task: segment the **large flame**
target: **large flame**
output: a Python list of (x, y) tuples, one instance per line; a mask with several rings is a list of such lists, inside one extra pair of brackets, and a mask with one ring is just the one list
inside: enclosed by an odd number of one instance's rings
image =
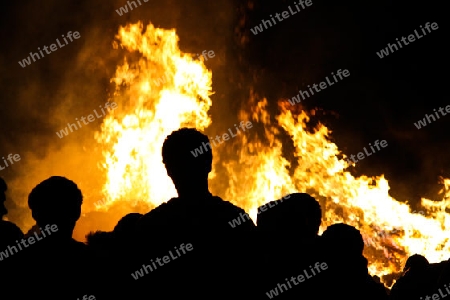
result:
[[(254, 220), (258, 206), (292, 192), (308, 192), (320, 200), (324, 214), (322, 228), (337, 222), (344, 222), (354, 226), (360, 230), (365, 240), (371, 240), (374, 245), (365, 249), (371, 274), (381, 276), (400, 272), (405, 259), (415, 253), (425, 255), (431, 263), (446, 259), (449, 247), (446, 231), (449, 226), (449, 217), (445, 212), (450, 196), (450, 179), (443, 179), (445, 198), (440, 202), (422, 199), (422, 206), (426, 211), (426, 215), (411, 213), (408, 205), (397, 201), (388, 195), (389, 185), (383, 175), (373, 178), (364, 176), (356, 178), (348, 172), (348, 163), (336, 145), (330, 139), (328, 129), (319, 123), (313, 130), (308, 130), (310, 117), (303, 111), (296, 113), (290, 110), (285, 100), (280, 99), (279, 114), (275, 119), (267, 112), (267, 99), (260, 99), (252, 93), (249, 102), (249, 108), (241, 111), (235, 122), (251, 121), (254, 128), (214, 148), (214, 166), (222, 166), (222, 174), (214, 173), (210, 178), (211, 190), (250, 212)], [(103, 165), (106, 175), (103, 191), (105, 196), (104, 209), (116, 202), (142, 201), (153, 207), (177, 195), (162, 163), (161, 149), (164, 138), (174, 130), (186, 126), (204, 130), (212, 123), (207, 113), (211, 105), (212, 84), (211, 75), (201, 60), (195, 59), (193, 55), (181, 52), (178, 46), (178, 38), (175, 31), (155, 28), (150, 24), (145, 28), (139, 23), (120, 28), (115, 47), (120, 46), (132, 53), (117, 70), (114, 80), (117, 88), (112, 100), (120, 106), (105, 119), (101, 132), (95, 136), (102, 145), (105, 159)], [(289, 159), (283, 150), (287, 142), (292, 143), (293, 155)], [(391, 279), (386, 284), (393, 284)]]
[(150, 201), (154, 204), (159, 204), (176, 195), (174, 187), (162, 163), (161, 150), (162, 144), (167, 135), (183, 126), (195, 127), (203, 130), (212, 122), (207, 114), (211, 104), (211, 74), (200, 61), (195, 61), (191, 55), (182, 53), (178, 47), (178, 38), (174, 30), (162, 30), (149, 25), (143, 34), (143, 27), (140, 23), (120, 28), (118, 36), (121, 46), (130, 51), (138, 51), (142, 57), (131, 66), (127, 61), (117, 68), (116, 76), (111, 80), (116, 83), (117, 89), (113, 101), (121, 103), (121, 112), (107, 117), (102, 126), (102, 132), (97, 135), (97, 140), (103, 144), (106, 150), (104, 167), (107, 173), (107, 181), (103, 188), (107, 205), (122, 199), (136, 201)]

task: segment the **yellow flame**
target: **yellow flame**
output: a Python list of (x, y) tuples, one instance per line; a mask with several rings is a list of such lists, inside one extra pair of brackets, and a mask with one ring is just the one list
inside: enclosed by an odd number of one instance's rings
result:
[[(324, 215), (321, 232), (329, 225), (341, 221), (358, 228), (366, 241), (373, 241), (374, 245), (365, 249), (371, 274), (380, 276), (401, 271), (402, 265), (408, 256), (417, 253), (424, 255), (433, 263), (447, 258), (449, 247), (447, 233), (449, 219), (446, 210), (450, 196), (450, 179), (443, 179), (445, 198), (441, 203), (422, 198), (422, 205), (427, 211), (426, 216), (412, 213), (408, 205), (397, 201), (388, 195), (389, 185), (383, 175), (376, 177), (363, 176), (356, 178), (347, 171), (349, 165), (336, 145), (329, 139), (330, 131), (320, 122), (312, 132), (307, 129), (310, 116), (303, 111), (296, 113), (289, 110), (285, 100), (280, 101), (278, 117), (274, 118), (267, 112), (267, 99), (260, 99), (252, 93), (249, 100), (249, 109), (242, 110), (236, 121), (252, 121), (254, 128), (213, 149), (215, 167), (220, 166), (226, 171), (212, 173), (210, 177), (211, 190), (247, 210), (255, 221), (258, 206), (293, 192), (308, 192), (320, 201)], [(130, 52), (130, 58), (117, 68), (116, 74), (112, 81), (116, 83), (117, 89), (112, 100), (121, 105), (104, 120), (101, 132), (96, 135), (97, 141), (103, 145), (105, 159), (102, 166), (106, 174), (106, 182), (103, 188), (105, 209), (114, 202), (144, 201), (151, 206), (157, 205), (177, 195), (162, 163), (161, 150), (164, 139), (173, 131), (185, 126), (204, 130), (212, 123), (207, 113), (211, 105), (212, 84), (211, 73), (200, 60), (180, 51), (175, 30), (159, 29), (150, 24), (144, 29), (142, 23), (120, 27), (115, 48), (122, 47)], [(283, 151), (288, 143), (292, 143), (293, 157), (288, 159)], [(385, 283), (389, 286), (393, 284), (391, 280)]]
[(174, 187), (162, 163), (161, 149), (164, 140), (172, 131), (184, 126), (194, 127), (203, 129), (212, 123), (207, 113), (212, 103), (210, 98), (212, 87), (211, 72), (207, 70), (202, 61), (194, 60), (192, 55), (182, 53), (178, 47), (178, 38), (174, 30), (159, 29), (150, 24), (144, 31), (142, 23), (120, 27), (118, 38), (122, 47), (131, 52), (136, 51), (142, 55), (138, 61), (130, 65), (127, 60), (119, 67), (112, 81), (116, 83), (117, 88), (114, 98), (121, 105), (119, 115), (112, 114), (107, 117), (102, 125), (102, 131), (96, 137), (99, 142), (103, 144), (105, 151), (105, 161), (103, 165), (106, 171), (107, 181), (102, 189), (109, 204), (121, 199), (136, 201), (149, 201), (157, 205), (176, 195)]

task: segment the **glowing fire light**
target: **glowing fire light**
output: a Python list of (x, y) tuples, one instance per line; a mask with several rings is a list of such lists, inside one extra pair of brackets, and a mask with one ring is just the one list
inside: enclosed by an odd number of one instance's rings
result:
[[(389, 185), (383, 175), (373, 178), (364, 176), (356, 178), (347, 171), (348, 164), (336, 145), (330, 141), (328, 129), (319, 123), (312, 133), (306, 129), (310, 117), (304, 112), (293, 114), (280, 100), (279, 113), (274, 123), (266, 109), (267, 101), (252, 94), (249, 101), (250, 110), (242, 110), (238, 119), (260, 124), (265, 136), (260, 137), (254, 132), (239, 135), (234, 139), (213, 149), (215, 166), (222, 165), (226, 174), (213, 173), (210, 179), (211, 190), (250, 212), (254, 220), (258, 206), (295, 191), (308, 192), (320, 200), (324, 214), (323, 228), (337, 222), (343, 222), (359, 228), (365, 239), (371, 239), (376, 245), (365, 249), (371, 274), (380, 276), (400, 271), (405, 259), (416, 252), (426, 256), (431, 263), (447, 259), (449, 248), (447, 233), (450, 220), (446, 210), (450, 196), (450, 179), (443, 179), (445, 196), (443, 201), (439, 202), (423, 199), (421, 204), (427, 211), (426, 216), (411, 213), (408, 205), (399, 202), (389, 196)], [(155, 206), (177, 195), (162, 163), (161, 148), (165, 137), (173, 131), (185, 126), (205, 130), (212, 122), (207, 113), (211, 105), (212, 84), (211, 75), (201, 60), (194, 59), (192, 54), (182, 53), (178, 47), (178, 38), (175, 31), (155, 28), (150, 24), (145, 28), (139, 23), (120, 28), (115, 47), (119, 45), (133, 54), (138, 53), (140, 58), (130, 64), (126, 58), (123, 65), (119, 66), (113, 79), (117, 87), (113, 100), (121, 105), (105, 119), (101, 132), (95, 136), (104, 149), (104, 169), (107, 177), (103, 190), (105, 197), (105, 208), (115, 202), (139, 199)], [(293, 144), (295, 164), (283, 155), (282, 133), (287, 134)], [(394, 228), (399, 230), (389, 234)]]
[[(150, 24), (143, 35), (143, 27), (140, 23), (120, 29), (117, 37), (123, 47), (130, 51), (138, 51), (143, 57), (133, 65), (128, 64), (127, 59), (123, 65), (118, 67), (114, 81), (117, 87), (115, 95), (119, 100), (128, 99), (131, 103), (125, 107), (126, 101), (119, 101), (123, 105), (121, 115), (109, 115), (102, 126), (102, 132), (97, 135), (97, 140), (103, 144), (106, 150), (104, 167), (107, 173), (107, 181), (103, 190), (109, 203), (122, 199), (140, 199), (150, 201), (157, 205), (176, 195), (175, 189), (162, 164), (161, 149), (165, 137), (173, 131), (185, 126), (203, 129), (212, 123), (207, 113), (211, 105), (211, 72), (207, 70), (202, 62), (194, 60), (192, 55), (182, 53), (177, 46), (178, 38), (174, 30), (157, 29)], [(166, 80), (163, 85), (159, 80), (163, 75)], [(127, 87), (126, 93), (121, 93), (123, 85)]]

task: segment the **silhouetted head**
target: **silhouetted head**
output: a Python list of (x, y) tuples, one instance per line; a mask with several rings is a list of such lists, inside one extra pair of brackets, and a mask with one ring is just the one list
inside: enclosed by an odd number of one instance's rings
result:
[(294, 193), (284, 197), (280, 200), (272, 201), (265, 205), (264, 210), (261, 206), (258, 210), (257, 223), (259, 231), (263, 233), (280, 237), (284, 237), (288, 240), (296, 241), (300, 238), (304, 240), (311, 240), (317, 237), (321, 222), (321, 208), (319, 202), (314, 198), (308, 194), (304, 193)]
[(364, 247), (364, 241), (362, 236), (359, 230), (352, 226), (343, 223), (339, 223), (328, 226), (322, 235), (322, 239), (328, 248), (333, 250), (331, 251), (338, 256), (344, 256), (359, 257), (362, 255)]
[(4, 221), (0, 220), (0, 249), (4, 249), (9, 245), (10, 245), (14, 244), (16, 240), (20, 240), (23, 236), (23, 234), (21, 230), (18, 226), (13, 223), (8, 221)]
[(64, 177), (57, 176), (53, 176), (38, 184), (31, 192), (28, 197), (28, 205), (32, 212), (32, 217), (41, 228), (46, 225), (51, 225), (56, 224), (58, 229), (58, 233), (67, 236), (71, 236), (76, 223), (80, 216), (83, 197), (81, 191), (74, 182)]
[(163, 144), (162, 151), (162, 158), (168, 174), (172, 179), (177, 190), (182, 189), (206, 180), (207, 183), (208, 174), (212, 171), (212, 154), (208, 137), (197, 130), (193, 128), (182, 128), (171, 133), (166, 139)]
[(138, 221), (143, 215), (139, 213), (129, 213), (120, 220), (114, 228), (113, 233), (120, 237), (126, 237), (131, 235), (129, 234), (135, 231), (135, 227)]
[(1, 220), (3, 216), (7, 214), (8, 212), (5, 206), (6, 197), (5, 193), (7, 189), (7, 186), (5, 181), (0, 177), (0, 220)]
[(429, 267), (429, 263), (427, 259), (423, 256), (418, 254), (414, 254), (408, 258), (405, 264), (404, 270), (405, 272), (411, 270), (416, 271), (420, 271), (420, 272), (427, 268), (428, 265)]

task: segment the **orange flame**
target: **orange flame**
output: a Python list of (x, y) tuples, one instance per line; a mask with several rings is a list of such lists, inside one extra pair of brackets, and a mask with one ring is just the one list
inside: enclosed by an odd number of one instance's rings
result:
[[(121, 27), (117, 37), (124, 48), (131, 52), (138, 51), (143, 57), (131, 66), (125, 59), (124, 65), (118, 67), (114, 81), (117, 87), (115, 96), (122, 105), (122, 111), (117, 115), (109, 115), (102, 125), (102, 132), (96, 135), (97, 141), (103, 144), (105, 150), (105, 161), (103, 165), (107, 174), (107, 182), (102, 189), (109, 204), (121, 199), (136, 199), (150, 201), (154, 204), (159, 204), (176, 195), (175, 189), (162, 164), (161, 149), (164, 138), (174, 130), (186, 126), (203, 129), (212, 123), (207, 113), (212, 103), (210, 98), (212, 87), (211, 72), (206, 69), (202, 61), (195, 61), (192, 55), (182, 53), (178, 47), (178, 38), (174, 30), (158, 29), (149, 24), (144, 33), (142, 23)], [(161, 85), (160, 76), (165, 76), (166, 82)], [(121, 99), (129, 99), (129, 106)], [(123, 85), (127, 88), (122, 95)]]
[[(426, 216), (411, 213), (408, 205), (397, 201), (388, 195), (389, 185), (383, 175), (374, 178), (363, 176), (356, 178), (347, 171), (349, 165), (336, 145), (329, 139), (330, 131), (320, 122), (312, 132), (307, 130), (309, 116), (303, 111), (296, 113), (289, 110), (285, 100), (280, 101), (280, 113), (274, 122), (267, 111), (267, 101), (252, 94), (249, 102), (251, 109), (240, 111), (239, 120), (248, 121), (260, 126), (264, 134), (259, 138), (257, 128), (213, 148), (215, 166), (221, 165), (225, 170), (225, 174), (212, 173), (210, 177), (211, 191), (222, 196), (248, 211), (255, 221), (258, 206), (296, 191), (307, 192), (320, 200), (324, 216), (321, 231), (327, 226), (337, 222), (343, 222), (354, 226), (360, 230), (365, 240), (373, 240), (374, 246), (366, 247), (365, 254), (369, 261), (370, 274), (379, 276), (400, 271), (405, 259), (415, 253), (424, 254), (432, 263), (446, 259), (449, 247), (446, 231), (450, 221), (446, 212), (450, 195), (450, 179), (443, 179), (445, 196), (441, 203), (422, 198), (421, 204), (427, 211)], [(103, 187), (106, 205), (99, 209), (107, 209), (111, 204), (119, 201), (128, 202), (138, 198), (153, 207), (177, 195), (162, 163), (161, 150), (165, 137), (173, 131), (185, 126), (205, 130), (212, 122), (207, 113), (211, 105), (212, 84), (211, 73), (200, 60), (194, 59), (192, 54), (182, 53), (178, 47), (178, 38), (175, 31), (155, 28), (150, 23), (143, 32), (143, 25), (139, 23), (121, 27), (117, 36), (121, 46), (131, 53), (136, 52), (140, 58), (129, 64), (127, 58), (122, 66), (118, 66), (114, 79), (117, 88), (112, 101), (122, 104), (104, 120), (101, 132), (95, 135), (104, 150), (104, 162), (102, 166), (106, 174), (106, 182)], [(289, 135), (294, 151), (294, 157), (290, 160), (283, 155), (282, 135)]]

